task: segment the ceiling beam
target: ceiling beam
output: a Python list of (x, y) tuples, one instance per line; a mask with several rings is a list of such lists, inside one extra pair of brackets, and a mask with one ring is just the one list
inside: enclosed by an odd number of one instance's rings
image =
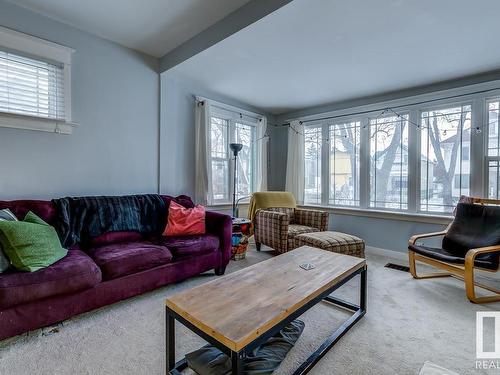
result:
[(264, 17), (294, 0), (252, 0), (241, 7), (234, 11), (224, 18), (187, 41), (166, 54), (160, 60), (160, 72), (163, 72), (177, 65), (212, 46)]

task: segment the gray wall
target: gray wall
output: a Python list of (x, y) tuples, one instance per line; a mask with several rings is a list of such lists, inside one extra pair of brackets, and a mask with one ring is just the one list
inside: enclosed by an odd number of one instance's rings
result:
[(72, 66), (72, 86), (73, 120), (80, 124), (69, 137), (48, 133), (0, 128), (0, 199), (25, 198), (49, 198), (67, 195), (139, 193), (156, 192), (158, 184), (159, 79), (158, 60), (141, 54), (88, 34), (25, 9), (0, 0), (0, 25), (68, 46), (75, 49)]
[(194, 197), (195, 181), (195, 126), (194, 122), (195, 104), (195, 95), (201, 96), (227, 104), (266, 115), (270, 124), (274, 123), (274, 117), (258, 109), (215, 93), (186, 78), (177, 76), (174, 72), (168, 71), (161, 74), (161, 125), (160, 146), (161, 150), (160, 157), (160, 192), (168, 194), (186, 194)]
[[(329, 227), (332, 230), (352, 234), (364, 239), (367, 245), (390, 250), (406, 252), (409, 238), (415, 234), (439, 231), (445, 229), (446, 225), (431, 224), (418, 222), (403, 221), (399, 220), (357, 216), (350, 215), (330, 214)], [(428, 244), (436, 243), (427, 241)]]

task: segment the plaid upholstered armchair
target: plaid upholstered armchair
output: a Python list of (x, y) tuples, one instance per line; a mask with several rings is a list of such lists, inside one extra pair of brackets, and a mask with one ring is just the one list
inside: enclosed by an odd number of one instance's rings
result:
[[(295, 207), (295, 199), (292, 194), (281, 192), (268, 192), (255, 194), (280, 194), (280, 204), (288, 207), (274, 207), (256, 210), (253, 221), (254, 225), (254, 235), (257, 249), (259, 252), (262, 244), (272, 248), (280, 253), (283, 253), (292, 250), (296, 247), (294, 237), (299, 234), (322, 231), (326, 231), (328, 227), (328, 212), (318, 210), (300, 209)], [(290, 202), (284, 202), (289, 198)]]

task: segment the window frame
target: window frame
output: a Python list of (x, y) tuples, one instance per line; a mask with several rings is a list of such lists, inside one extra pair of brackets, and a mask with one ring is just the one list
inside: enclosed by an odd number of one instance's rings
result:
[[(470, 171), (468, 184), (469, 194), (472, 195), (472, 190), (471, 188), (473, 176), (472, 170), (477, 168), (473, 166), (472, 153), (476, 151), (476, 147), (473, 147), (474, 123), (475, 120), (474, 115), (475, 108), (473, 100), (464, 100), (462, 101), (447, 101), (433, 105), (421, 106), (418, 111), (418, 121), (417, 123), (421, 125), (422, 116), (423, 112), (438, 111), (441, 109), (448, 109), (454, 107), (458, 107), (462, 108), (466, 106), (470, 106), (471, 116), (471, 129), (469, 149), (469, 167)], [(421, 160), (419, 157), (418, 163), (419, 167), (417, 175), (417, 179), (418, 183), (416, 187), (418, 194), (418, 199), (416, 202), (416, 212), (422, 214), (426, 214), (449, 215), (449, 212), (443, 211), (437, 211), (423, 210), (421, 207), (421, 195), (420, 197), (421, 189)], [(418, 150), (421, 151), (422, 133), (422, 128), (420, 128), (418, 132)], [(454, 177), (451, 182), (453, 190), (454, 182)]]
[(0, 26), (0, 49), (33, 59), (45, 62), (61, 64), (63, 68), (63, 78), (65, 106), (65, 117), (63, 121), (59, 120), (22, 114), (15, 114), (4, 112), (0, 112), (0, 127), (51, 132), (61, 134), (71, 134), (76, 124), (72, 121), (71, 80), (71, 62), (74, 49), (4, 27)]
[[(330, 112), (305, 116), (296, 120), (303, 121), (304, 126), (321, 123), (337, 124), (357, 121), (361, 121), (360, 170), (360, 207), (329, 204), (328, 199), (322, 199), (322, 203), (317, 205), (306, 203), (302, 206), (321, 207), (336, 213), (354, 214), (364, 216), (385, 217), (389, 218), (399, 215), (406, 220), (413, 220), (425, 222), (444, 222), (451, 217), (449, 212), (426, 211), (420, 210), (420, 192), (421, 180), (420, 171), (421, 165), (420, 154), (422, 131), (413, 124), (421, 124), (422, 112), (440, 109), (467, 105), (471, 105), (471, 132), (469, 160), (470, 165), (469, 182), (469, 194), (473, 196), (488, 196), (488, 157), (487, 153), (488, 121), (488, 103), (492, 101), (500, 101), (500, 87), (499, 82), (489, 82), (410, 97), (337, 110)], [(400, 114), (409, 113), (408, 152), (408, 209), (400, 211), (369, 207), (370, 191), (369, 119), (375, 117), (388, 108), (393, 108)], [(328, 197), (329, 185), (322, 187), (323, 196)], [(323, 173), (328, 173), (329, 169), (322, 169)], [(480, 131), (475, 130), (479, 125)]]
[[(373, 120), (377, 121), (378, 119), (383, 118), (396, 117), (396, 118), (400, 117), (393, 113), (388, 113), (381, 116), (367, 116), (367, 125), (368, 147), (367, 152), (369, 160), (368, 159), (367, 168), (368, 179), (367, 181), (368, 189), (367, 204), (366, 208), (371, 209), (392, 212), (404, 212), (408, 211), (409, 207), (409, 202), (410, 198), (409, 196), (408, 182), (407, 180), (406, 204), (407, 209), (395, 208), (387, 208), (381, 207), (376, 205), (376, 196), (372, 206), (371, 187), (372, 189), (371, 178), (372, 165), (371, 154), (371, 127), (378, 124), (372, 124)], [(409, 181), (410, 169), (410, 161), (409, 163), (410, 156), (409, 152), (410, 134), (410, 116), (409, 111), (401, 111), (397, 113), (399, 113), (402, 117), (407, 115), (407, 119), (401, 120), (407, 123), (406, 125), (408, 130), (408, 161), (406, 162), (408, 171), (407, 176)], [(402, 200), (399, 205), (403, 204)]]
[[(326, 203), (329, 206), (351, 208), (358, 208), (362, 207), (362, 182), (361, 184), (362, 176), (362, 171), (361, 167), (362, 161), (363, 127), (362, 122), (359, 117), (345, 117), (338, 121), (329, 121), (325, 124), (327, 137), (326, 151), (327, 154), (325, 179)], [(345, 204), (330, 204), (331, 182), (331, 158), (330, 151), (332, 146), (330, 136), (331, 136), (331, 132), (336, 126), (350, 124), (359, 124), (351, 127), (355, 129), (359, 126), (359, 151), (357, 157), (359, 165), (358, 166), (358, 185), (357, 190), (359, 197), (356, 201), (355, 197), (352, 201), (358, 203), (353, 205)]]
[[(483, 130), (484, 136), (484, 196), (487, 198), (491, 198), (496, 199), (500, 198), (500, 193), (497, 198), (490, 196), (489, 191), (489, 187), (490, 179), (489, 172), (490, 162), (495, 162), (500, 165), (500, 145), (499, 145), (497, 150), (498, 154), (497, 156), (489, 156), (489, 133), (491, 124), (489, 120), (489, 116), (490, 112), (489, 107), (490, 103), (495, 102), (499, 102), (499, 107), (498, 111), (499, 115), (497, 119), (497, 137), (500, 143), (500, 96), (493, 96), (485, 99), (485, 105), (484, 122), (486, 125)], [(498, 187), (498, 181), (500, 181), (500, 173), (497, 173), (497, 191), (500, 190)]]
[[(258, 160), (257, 149), (257, 128), (259, 124), (261, 116), (245, 111), (240, 112), (235, 108), (220, 104), (211, 104), (210, 109), (210, 125), (211, 127), (213, 117), (227, 121), (227, 154), (226, 158), (212, 157), (211, 150), (207, 150), (211, 166), (213, 159), (226, 161), (229, 168), (228, 175), (228, 197), (221, 199), (215, 199), (213, 193), (210, 200), (212, 206), (228, 205), (232, 203), (233, 191), (234, 169), (234, 157), (229, 147), (229, 143), (235, 143), (236, 139), (236, 128), (238, 124), (252, 127), (251, 144), (252, 152), (251, 161), (253, 170), (250, 190), (255, 190), (257, 182), (257, 164)], [(236, 199), (246, 197), (236, 194)], [(209, 183), (213, 185), (213, 178)], [(250, 194), (254, 191), (249, 191)], [(209, 132), (211, 135), (211, 128)]]

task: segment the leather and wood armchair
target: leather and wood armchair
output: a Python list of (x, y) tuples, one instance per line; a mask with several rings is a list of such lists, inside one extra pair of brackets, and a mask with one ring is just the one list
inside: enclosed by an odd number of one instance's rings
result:
[[(296, 208), (295, 199), (292, 194), (284, 192), (261, 192), (253, 195), (268, 195), (265, 197), (258, 197), (262, 201), (271, 201), (273, 197), (279, 197), (279, 202), (290, 207), (271, 207), (257, 210), (253, 219), (255, 240), (257, 249), (259, 252), (262, 244), (268, 246), (281, 253), (289, 251), (296, 247), (294, 237), (299, 234), (322, 231), (328, 230), (328, 212), (324, 211), (304, 209)], [(255, 202), (254, 196), (252, 199)]]
[[(409, 241), (409, 254), (410, 272), (415, 279), (421, 279), (451, 276), (465, 281), (467, 299), (474, 303), (483, 303), (500, 301), (500, 291), (492, 287), (476, 282), (474, 276), (474, 271), (479, 269), (484, 271), (495, 272), (499, 271), (500, 257), (500, 206), (490, 206), (491, 204), (500, 205), (500, 200), (473, 198), (473, 203), (458, 203), (454, 221), (443, 231), (412, 236)], [(420, 262), (446, 271), (424, 275), (417, 275), (416, 262)], [(429, 247), (417, 243), (420, 239), (443, 236), (441, 248)], [(476, 296), (475, 286), (485, 289), (493, 293), (493, 295), (480, 297)]]

